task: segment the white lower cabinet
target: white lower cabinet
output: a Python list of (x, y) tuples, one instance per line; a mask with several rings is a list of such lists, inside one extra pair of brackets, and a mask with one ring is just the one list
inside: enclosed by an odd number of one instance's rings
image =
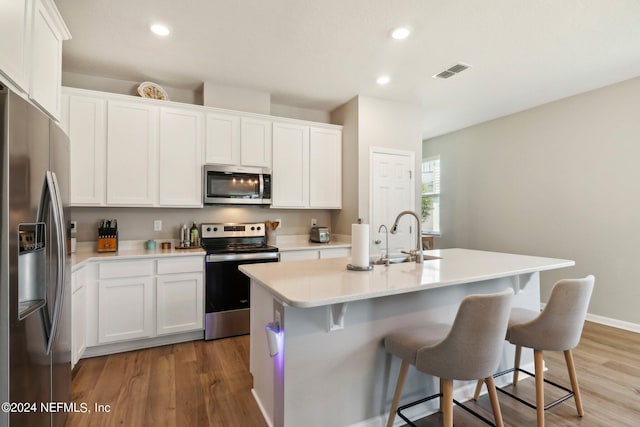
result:
[(99, 302), (98, 311), (98, 342), (102, 344), (139, 338), (153, 337), (155, 331), (153, 313), (154, 306), (153, 289), (154, 281), (153, 277), (134, 277), (118, 279), (101, 280), (99, 284), (98, 298)]
[(72, 349), (71, 356), (72, 368), (82, 356), (86, 348), (86, 340), (87, 330), (86, 326), (87, 316), (86, 310), (87, 308), (87, 279), (86, 281), (87, 272), (86, 268), (82, 268), (72, 274), (71, 285), (72, 292), (71, 303), (71, 322), (72, 326), (71, 337), (71, 347)]
[[(104, 354), (167, 343), (153, 341), (167, 335), (201, 331), (204, 327), (204, 260), (202, 255), (196, 256), (184, 256), (149, 258), (133, 260), (108, 260), (89, 264), (97, 266), (94, 283), (87, 282), (84, 294), (72, 295), (78, 299), (85, 298), (86, 331), (84, 333), (87, 348), (91, 350), (91, 355)], [(73, 319), (73, 336), (82, 335), (80, 320), (81, 315)], [(74, 355), (79, 353), (74, 343)], [(142, 344), (138, 344), (139, 340), (147, 340)], [(118, 344), (117, 348), (111, 345)]]
[(201, 329), (203, 325), (203, 309), (204, 305), (203, 294), (203, 273), (190, 273), (157, 276), (156, 291), (157, 314), (156, 321), (156, 335), (164, 335)]
[(339, 248), (306, 249), (287, 251), (280, 251), (281, 262), (304, 260), (324, 259), (350, 257), (351, 255), (351, 249), (347, 247), (337, 247)]

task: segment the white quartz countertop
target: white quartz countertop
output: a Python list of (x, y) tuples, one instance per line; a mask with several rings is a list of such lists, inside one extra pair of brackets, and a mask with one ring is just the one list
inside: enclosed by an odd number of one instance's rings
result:
[(441, 257), (441, 259), (424, 260), (424, 264), (408, 263), (375, 266), (372, 271), (352, 271), (347, 269), (347, 264), (351, 262), (350, 258), (324, 259), (281, 263), (266, 263), (242, 265), (239, 269), (271, 292), (276, 298), (289, 305), (300, 308), (321, 306), (405, 293), (441, 287), (568, 267), (575, 265), (575, 261), (569, 260), (462, 249), (425, 250), (427, 255)]
[(147, 250), (144, 245), (144, 241), (131, 241), (120, 245), (118, 252), (113, 252), (97, 253), (95, 243), (81, 245), (74, 254), (71, 255), (71, 262), (73, 272), (87, 262), (97, 261), (135, 259), (182, 256), (205, 256), (206, 252), (202, 248), (184, 249), (176, 249), (173, 243), (171, 249), (161, 249), (160, 241), (157, 242), (157, 248), (154, 250)]

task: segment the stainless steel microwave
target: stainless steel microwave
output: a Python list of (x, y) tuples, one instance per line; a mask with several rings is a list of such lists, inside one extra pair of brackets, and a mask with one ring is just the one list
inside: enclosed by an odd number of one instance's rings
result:
[(204, 165), (204, 186), (203, 184), (204, 195), (203, 200), (205, 204), (238, 204), (271, 205), (271, 170), (264, 168), (244, 167), (212, 164)]

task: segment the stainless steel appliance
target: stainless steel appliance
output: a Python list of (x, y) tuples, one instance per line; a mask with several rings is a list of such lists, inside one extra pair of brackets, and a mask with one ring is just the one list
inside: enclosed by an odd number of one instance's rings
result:
[(202, 224), (202, 245), (206, 252), (206, 267), (205, 296), (206, 300), (205, 329), (205, 339), (208, 340), (238, 335), (248, 334), (250, 327), (249, 313), (250, 301), (250, 279), (238, 270), (239, 265), (245, 264), (271, 262), (278, 262), (280, 258), (278, 248), (266, 245), (265, 232), (265, 225), (261, 223), (220, 223), (218, 224)]
[(271, 170), (267, 169), (209, 164), (204, 166), (204, 183), (203, 187), (204, 193), (203, 200), (205, 204), (246, 204), (271, 205)]
[(71, 383), (70, 366), (71, 357), (70, 310), (70, 266), (68, 257), (70, 230), (68, 203), (69, 185), (69, 143), (66, 134), (40, 111), (16, 94), (0, 87), (0, 159), (2, 166), (0, 180), (1, 205), (0, 286), (0, 403), (36, 405), (29, 410), (16, 406), (0, 411), (0, 426), (19, 427), (64, 426), (67, 413), (43, 410), (40, 403), (55, 402), (71, 402)]
[(326, 243), (330, 241), (330, 233), (328, 227), (315, 226), (311, 228), (310, 235), (310, 241), (318, 243)]

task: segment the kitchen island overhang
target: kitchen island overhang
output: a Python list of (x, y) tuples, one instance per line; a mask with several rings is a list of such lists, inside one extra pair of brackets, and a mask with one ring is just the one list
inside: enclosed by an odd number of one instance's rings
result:
[[(281, 263), (246, 265), (239, 268), (251, 278), (251, 332), (250, 369), (254, 377), (253, 392), (268, 423), (275, 426), (316, 425), (357, 426), (376, 425), (385, 420), (391, 401), (399, 364), (384, 352), (382, 340), (387, 333), (407, 327), (418, 326), (425, 320), (452, 321), (461, 300), (468, 294), (496, 292), (511, 286), (515, 291), (514, 306), (537, 310), (540, 305), (539, 272), (573, 266), (574, 262), (569, 260), (460, 249), (428, 251), (430, 256), (441, 257), (421, 264), (407, 263), (375, 267), (372, 271), (360, 272), (345, 269), (350, 259), (332, 259)], [(437, 379), (410, 369), (401, 404), (433, 393), (437, 388)], [(265, 327), (277, 325), (278, 354), (271, 358)], [(512, 366), (513, 346), (506, 344), (500, 368)], [(458, 396), (463, 401), (471, 396), (472, 391), (465, 388), (468, 384), (455, 382)], [(524, 354), (523, 364), (531, 363), (531, 355)]]

